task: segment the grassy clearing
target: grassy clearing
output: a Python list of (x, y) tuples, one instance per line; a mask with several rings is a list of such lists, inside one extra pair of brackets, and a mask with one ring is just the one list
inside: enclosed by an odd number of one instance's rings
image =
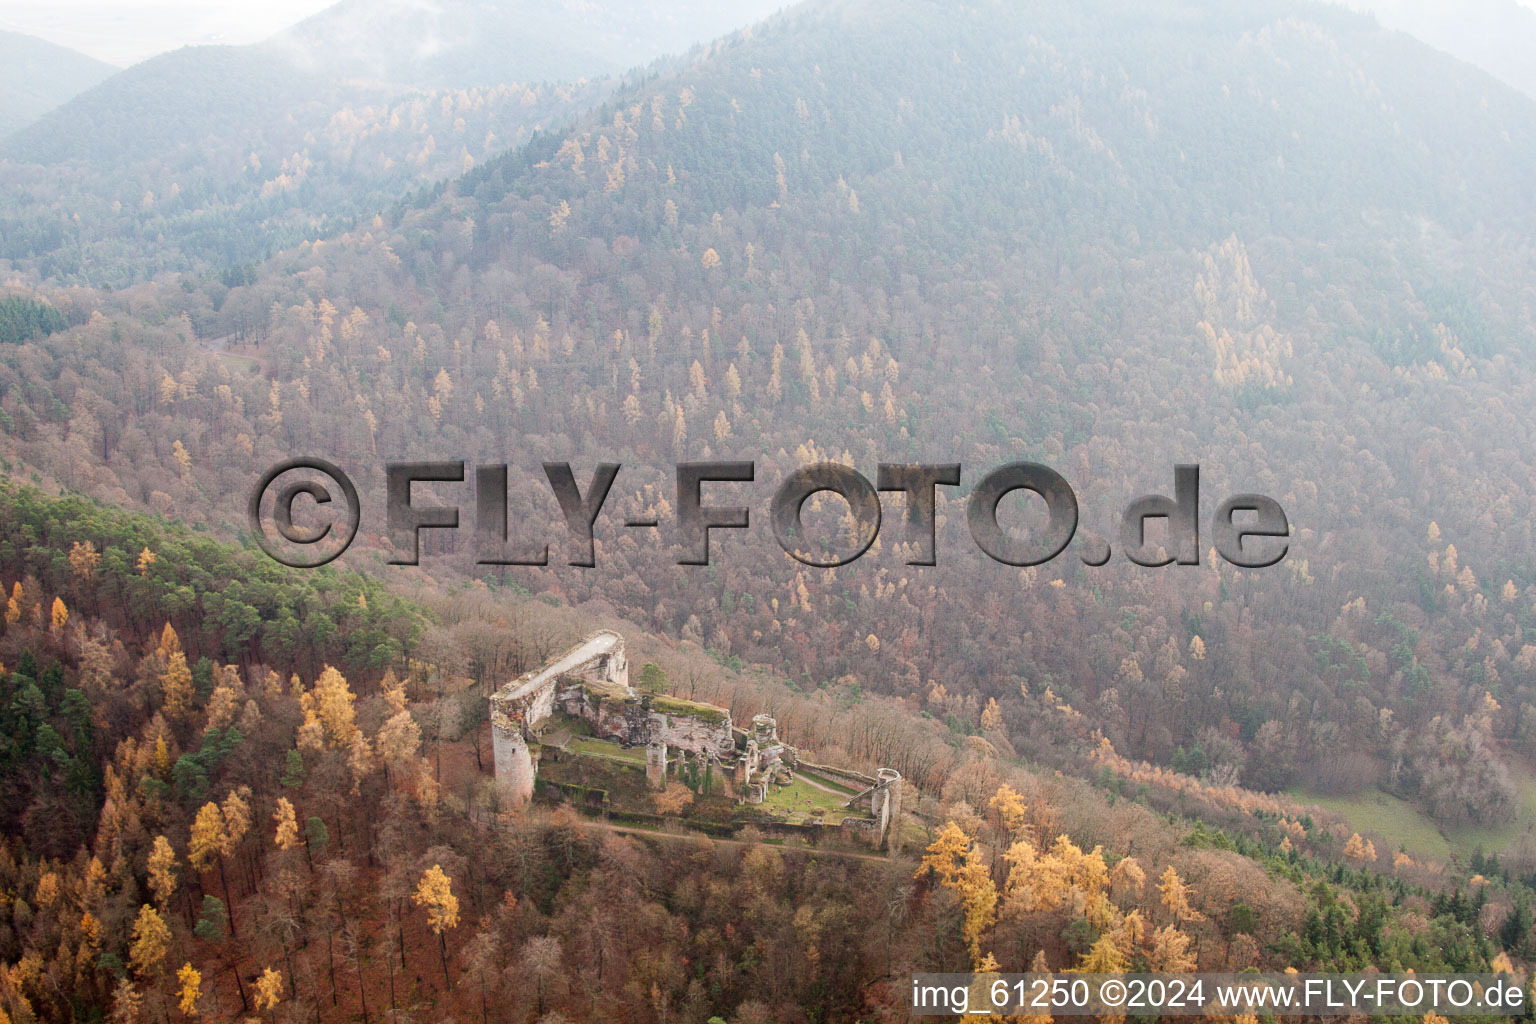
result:
[(802, 779), (796, 778), (790, 785), (782, 787), (770, 787), (770, 792), (761, 807), (777, 814), (811, 816), (811, 812), (818, 809), (825, 812), (819, 819), (834, 824), (840, 822), (848, 813), (842, 805), (847, 798), (814, 787)]
[(1447, 862), (1453, 854), (1464, 860), (1478, 850), (1505, 855), (1536, 834), (1536, 773), (1524, 764), (1507, 762), (1516, 791), (1516, 802), (1512, 815), (1504, 822), (1477, 826), (1441, 827), (1412, 803), (1375, 789), (1367, 790), (1350, 797), (1325, 796), (1299, 791), (1292, 793), (1299, 801), (1315, 804), (1336, 814), (1356, 830), (1374, 832), (1405, 848), (1411, 856)]
[(258, 360), (250, 357), (221, 351), (217, 356), (233, 373), (251, 375), (261, 372), (261, 365)]
[(646, 751), (642, 748), (625, 748), (617, 743), (589, 737), (574, 737), (568, 741), (566, 749), (573, 753), (590, 756), (600, 757), (637, 765), (643, 767), (646, 762)]
[(858, 791), (851, 788), (846, 784), (800, 768), (796, 768), (796, 775), (834, 790), (849, 797), (857, 795)]
[(628, 688), (620, 684), (605, 680), (582, 680), (581, 685), (584, 692), (601, 700), (608, 700), (620, 702), (630, 699), (632, 695)]
[(1393, 845), (1393, 852), (1399, 843), (1416, 859), (1448, 860), (1454, 848), (1433, 821), (1408, 802), (1375, 789), (1369, 789), (1352, 796), (1328, 796), (1299, 791), (1293, 794), (1299, 801), (1319, 806), (1337, 815), (1357, 831), (1372, 832), (1387, 838)]
[(678, 717), (694, 718), (712, 724), (719, 724), (725, 720), (727, 713), (719, 707), (665, 695), (656, 695), (651, 698), (651, 710)]

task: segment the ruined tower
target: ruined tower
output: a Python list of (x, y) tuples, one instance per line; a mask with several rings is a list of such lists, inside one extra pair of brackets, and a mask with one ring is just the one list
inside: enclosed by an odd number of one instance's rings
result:
[(761, 749), (773, 745), (778, 745), (780, 741), (777, 736), (776, 721), (772, 716), (765, 714), (758, 714), (752, 719), (753, 731), (753, 738)]
[(612, 631), (600, 630), (590, 635), (568, 651), (500, 689), (490, 700), (495, 775), (508, 804), (516, 808), (527, 804), (533, 797), (536, 763), (528, 739), (554, 711), (558, 684), (567, 677), (602, 680), (627, 688), (628, 670), (622, 637)]
[(526, 805), (532, 798), (534, 790), (535, 769), (529, 748), (520, 726), (497, 723), (493, 712), (493, 754), (495, 777), (503, 789), (504, 798), (514, 807)]
[[(701, 776), (708, 776), (714, 766), (734, 766), (738, 748), (728, 709), (664, 694), (638, 694), (629, 685), (623, 637), (611, 630), (598, 630), (538, 668), (501, 687), (490, 699), (496, 776), (507, 804), (518, 808), (533, 797), (540, 752), (539, 736), (549, 722), (565, 718), (585, 722), (594, 737), (616, 741), (626, 748), (646, 747), (646, 779), (652, 789), (665, 789), (669, 761), (680, 755), (690, 757)], [(773, 758), (787, 750), (777, 738), (773, 719), (760, 715), (755, 734), (770, 741)]]
[(892, 828), (898, 817), (900, 809), (900, 796), (901, 776), (899, 772), (890, 768), (882, 768), (877, 770), (878, 783), (870, 798), (871, 809), (874, 817), (879, 824), (880, 845), (893, 847)]
[(659, 738), (654, 738), (646, 747), (646, 777), (649, 788), (658, 791), (665, 789), (668, 758), (668, 745)]

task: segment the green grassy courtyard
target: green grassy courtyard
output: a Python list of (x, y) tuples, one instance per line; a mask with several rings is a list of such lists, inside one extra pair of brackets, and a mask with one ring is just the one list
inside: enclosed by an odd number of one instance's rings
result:
[(816, 816), (812, 812), (819, 810), (823, 812), (818, 819), (833, 824), (841, 822), (849, 813), (843, 806), (848, 796), (818, 788), (805, 779), (797, 777), (789, 785), (781, 787), (770, 785), (768, 797), (760, 807), (773, 813), (789, 816), (801, 816), (808, 820)]
[(587, 756), (601, 757), (637, 765), (643, 768), (646, 762), (646, 752), (644, 748), (636, 747), (626, 748), (615, 742), (589, 737), (573, 737), (566, 744), (566, 749), (570, 752)]

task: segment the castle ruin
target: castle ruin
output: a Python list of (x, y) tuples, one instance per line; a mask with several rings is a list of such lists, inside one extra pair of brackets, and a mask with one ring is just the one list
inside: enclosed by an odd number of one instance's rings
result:
[[(598, 630), (542, 666), (501, 687), (490, 699), (495, 775), (509, 803), (519, 808), (533, 799), (542, 732), (559, 714), (588, 723), (595, 736), (646, 749), (645, 774), (650, 789), (664, 789), (670, 767), (686, 759), (718, 769), (743, 803), (760, 804), (767, 798), (769, 783), (790, 783), (801, 760), (798, 751), (778, 738), (776, 721), (769, 715), (755, 715), (750, 729), (736, 729), (726, 708), (664, 695), (639, 693), (630, 687), (623, 637), (610, 630)], [(847, 803), (848, 810), (869, 815), (844, 819), (844, 829), (883, 847), (899, 809), (899, 772), (881, 768), (876, 777), (806, 762), (818, 772), (855, 792)]]

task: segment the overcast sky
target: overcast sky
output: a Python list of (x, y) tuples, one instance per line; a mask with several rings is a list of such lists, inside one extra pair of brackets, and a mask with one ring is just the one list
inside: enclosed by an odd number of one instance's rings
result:
[(207, 43), (243, 44), (258, 41), (330, 5), (335, 0), (0, 0), (0, 28), (37, 36), (119, 66), (125, 66), (184, 45)]
[[(243, 44), (259, 41), (330, 5), (335, 0), (0, 0), (0, 28), (34, 35), (123, 67), (183, 45), (207, 43)], [(1349, 6), (1373, 8), (1373, 0), (1344, 0)], [(1517, 0), (1535, 10), (1536, 0)], [(1437, 0), (1411, 0), (1427, 7)], [(1457, 0), (1438, 0), (1453, 9)]]

